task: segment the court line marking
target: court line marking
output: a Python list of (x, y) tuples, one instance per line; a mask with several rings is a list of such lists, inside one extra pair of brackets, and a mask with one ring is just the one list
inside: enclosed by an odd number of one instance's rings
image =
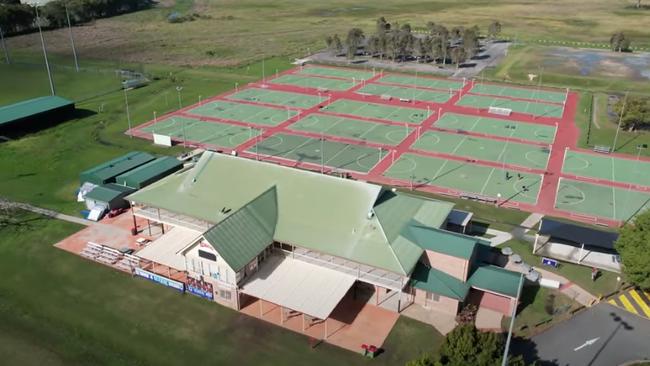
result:
[(484, 194), (485, 189), (492, 178), (493, 174), (496, 169), (497, 168), (492, 167), (492, 169), (485, 182), (483, 185), (481, 190), (479, 194), (482, 195)]

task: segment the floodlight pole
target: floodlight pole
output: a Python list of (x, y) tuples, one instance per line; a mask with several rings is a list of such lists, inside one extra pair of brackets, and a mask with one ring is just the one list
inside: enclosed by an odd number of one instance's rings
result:
[(521, 273), (517, 293), (516, 302), (512, 309), (510, 327), (509, 325), (509, 330), (504, 349), (504, 354), (502, 360), (502, 366), (506, 366), (508, 358), (508, 353), (512, 336), (513, 326), (514, 328), (514, 323), (516, 315), (517, 305), (520, 297), (523, 284), (524, 275)]
[(69, 13), (66, 2), (64, 2), (64, 6), (68, 25), (69, 35), (73, 54), (75, 66), (76, 71), (79, 72), (79, 67), (77, 55), (74, 40), (72, 31), (70, 18)]
[(324, 136), (322, 131), (320, 140), (321, 144), (321, 174), (325, 173), (324, 172)]
[[(131, 138), (133, 137), (131, 129), (132, 128), (130, 116), (128, 100), (127, 92), (127, 88), (125, 87), (124, 87), (125, 107), (126, 114), (127, 118), (128, 125), (129, 135)], [(155, 118), (155, 111), (154, 113), (154, 120)]]
[(616, 146), (622, 120), (623, 116), (625, 112), (626, 105), (628, 94), (630, 92), (626, 92), (621, 110), (621, 111), (619, 115), (619, 119), (615, 136), (613, 144), (612, 151), (615, 152), (616, 150)]
[(179, 109), (182, 109), (182, 101), (181, 92), (183, 88), (184, 87), (178, 86), (177, 85), (176, 89), (178, 97), (179, 107)]
[(36, 20), (39, 32), (45, 63), (46, 68), (48, 76), (51, 93), (51, 95), (55, 95), (55, 89), (48, 60), (46, 48), (44, 38), (42, 33), (42, 29), (40, 23), (40, 18), (38, 12), (38, 6), (35, 6), (36, 18)]
[(2, 46), (4, 52), (5, 58), (7, 64), (10, 64), (11, 62), (8, 51), (5, 44), (4, 35), (2, 28), (0, 26), (0, 43)]

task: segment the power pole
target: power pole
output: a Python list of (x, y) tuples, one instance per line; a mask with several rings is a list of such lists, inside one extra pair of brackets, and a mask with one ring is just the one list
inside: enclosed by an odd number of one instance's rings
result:
[(55, 89), (52, 77), (51, 70), (49, 65), (45, 43), (40, 22), (40, 18), (38, 12), (38, 6), (35, 6), (36, 16), (36, 22), (38, 27), (44, 58), (50, 86), (51, 94), (51, 95), (55, 95)]
[(523, 284), (524, 275), (521, 273), (520, 278), (516, 300), (511, 315), (511, 320), (509, 328), (509, 331), (504, 349), (504, 353), (502, 361), (502, 366), (507, 366), (508, 355), (514, 324), (515, 319), (516, 315), (517, 305), (520, 297)]
[(625, 111), (628, 94), (628, 92), (626, 92), (620, 114), (619, 115), (619, 119), (612, 148), (612, 152), (616, 152), (616, 146), (619, 133), (622, 120)]
[(2, 46), (4, 52), (5, 58), (7, 64), (10, 64), (11, 62), (7, 48), (5, 43), (3, 31), (1, 27), (0, 28), (0, 43)]
[(74, 40), (72, 31), (70, 18), (69, 13), (66, 2), (64, 2), (64, 6), (68, 25), (69, 35), (70, 40), (74, 59), (75, 67), (76, 71), (79, 72), (79, 67), (77, 55)]

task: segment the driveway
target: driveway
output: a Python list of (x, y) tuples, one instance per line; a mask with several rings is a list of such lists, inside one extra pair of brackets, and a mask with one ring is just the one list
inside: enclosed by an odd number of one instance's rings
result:
[(634, 315), (606, 303), (601, 303), (593, 307), (529, 340), (517, 340), (513, 345), (513, 354), (523, 354), (527, 360), (539, 359), (538, 365), (579, 366), (615, 366), (634, 360), (650, 359), (650, 321)]

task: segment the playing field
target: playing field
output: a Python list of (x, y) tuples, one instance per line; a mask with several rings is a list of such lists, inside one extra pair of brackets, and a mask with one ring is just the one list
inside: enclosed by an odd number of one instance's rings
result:
[(143, 132), (160, 134), (169, 136), (182, 141), (207, 144), (219, 147), (226, 147), (231, 148), (239, 145), (255, 136), (259, 130), (251, 128), (216, 122), (207, 122), (194, 119), (176, 116), (171, 116), (141, 129)]
[(340, 99), (320, 109), (324, 112), (338, 113), (362, 117), (379, 119), (396, 122), (407, 123), (415, 123), (419, 124), (423, 121), (428, 118), (430, 112), (426, 110), (407, 107), (397, 107), (389, 105), (385, 105), (361, 102), (344, 99)]
[(618, 158), (610, 155), (600, 155), (570, 150), (566, 152), (562, 172), (564, 173), (631, 184), (650, 186), (650, 162), (639, 160)]
[(305, 131), (353, 139), (389, 145), (397, 145), (411, 133), (413, 129), (406, 126), (400, 126), (390, 125), (347, 118), (322, 114), (312, 114), (289, 126), (292, 130)]
[(388, 152), (379, 149), (319, 139), (287, 134), (274, 134), (247, 150), (250, 153), (282, 158), (298, 162), (309, 163), (342, 170), (348, 170), (365, 173), (371, 170)]
[(626, 220), (650, 207), (650, 194), (632, 190), (594, 184), (561, 178), (555, 205), (557, 209), (588, 215), (593, 215), (618, 220)]
[(227, 96), (228, 99), (241, 100), (278, 105), (289, 107), (304, 108), (310, 108), (325, 99), (312, 95), (279, 91), (255, 88), (249, 88)]
[(511, 142), (507, 142), (485, 138), (481, 138), (467, 135), (450, 133), (437, 131), (428, 131), (420, 136), (420, 137), (412, 147), (417, 149), (465, 157), (514, 165), (531, 168), (542, 169), (546, 168), (550, 153), (548, 147)]
[(231, 120), (270, 126), (276, 126), (299, 113), (294, 110), (289, 110), (282, 108), (275, 108), (259, 105), (254, 105), (246, 103), (237, 103), (220, 100), (216, 100), (188, 110), (187, 113), (195, 115)]
[(450, 91), (436, 91), (425, 89), (420, 89), (380, 84), (373, 84), (371, 83), (358, 90), (359, 93), (364, 93), (372, 95), (388, 95), (394, 98), (409, 100), (416, 100), (429, 102), (444, 103), (451, 97)]
[(563, 106), (561, 105), (532, 102), (519, 101), (503, 98), (478, 95), (464, 95), (456, 105), (462, 106), (486, 109), (490, 107), (497, 107), (510, 109), (514, 112), (529, 114), (537, 116), (552, 117), (561, 117), (563, 113)]
[(340, 78), (345, 79), (366, 80), (373, 77), (373, 73), (368, 71), (356, 70), (340, 68), (318, 67), (311, 66), (304, 68), (297, 73), (301, 74), (316, 75), (330, 77)]
[(457, 90), (463, 87), (463, 81), (457, 81), (441, 79), (434, 79), (426, 77), (418, 77), (402, 75), (389, 75), (381, 78), (376, 82), (399, 84), (409, 86), (416, 86), (437, 89), (441, 89), (446, 91), (449, 89)]
[(521, 178), (511, 172), (506, 180), (506, 171), (498, 168), (492, 168), (468, 163), (411, 154), (404, 154), (383, 174), (388, 177), (409, 181), (413, 181), (414, 185), (431, 185), (443, 187), (470, 194), (484, 195), (495, 198), (499, 195), (501, 196), (500, 202), (505, 200), (532, 204), (536, 203), (542, 179), (540, 175), (520, 173)]
[(312, 88), (316, 89), (320, 88), (330, 90), (335, 90), (339, 91), (348, 89), (355, 85), (351, 80), (343, 80), (339, 79), (310, 76), (291, 74), (287, 74), (271, 80), (269, 82), (277, 84), (293, 85), (308, 88)]
[(558, 92), (536, 89), (531, 89), (488, 84), (477, 84), (472, 87), (471, 93), (501, 96), (542, 101), (548, 102), (561, 103), (566, 99), (566, 93), (562, 92)]
[(449, 113), (446, 113), (435, 122), (435, 127), (452, 130), (463, 131), (467, 131), (496, 136), (517, 138), (520, 139), (551, 144), (554, 140), (556, 132), (556, 127), (517, 121), (512, 121), (499, 119)]

